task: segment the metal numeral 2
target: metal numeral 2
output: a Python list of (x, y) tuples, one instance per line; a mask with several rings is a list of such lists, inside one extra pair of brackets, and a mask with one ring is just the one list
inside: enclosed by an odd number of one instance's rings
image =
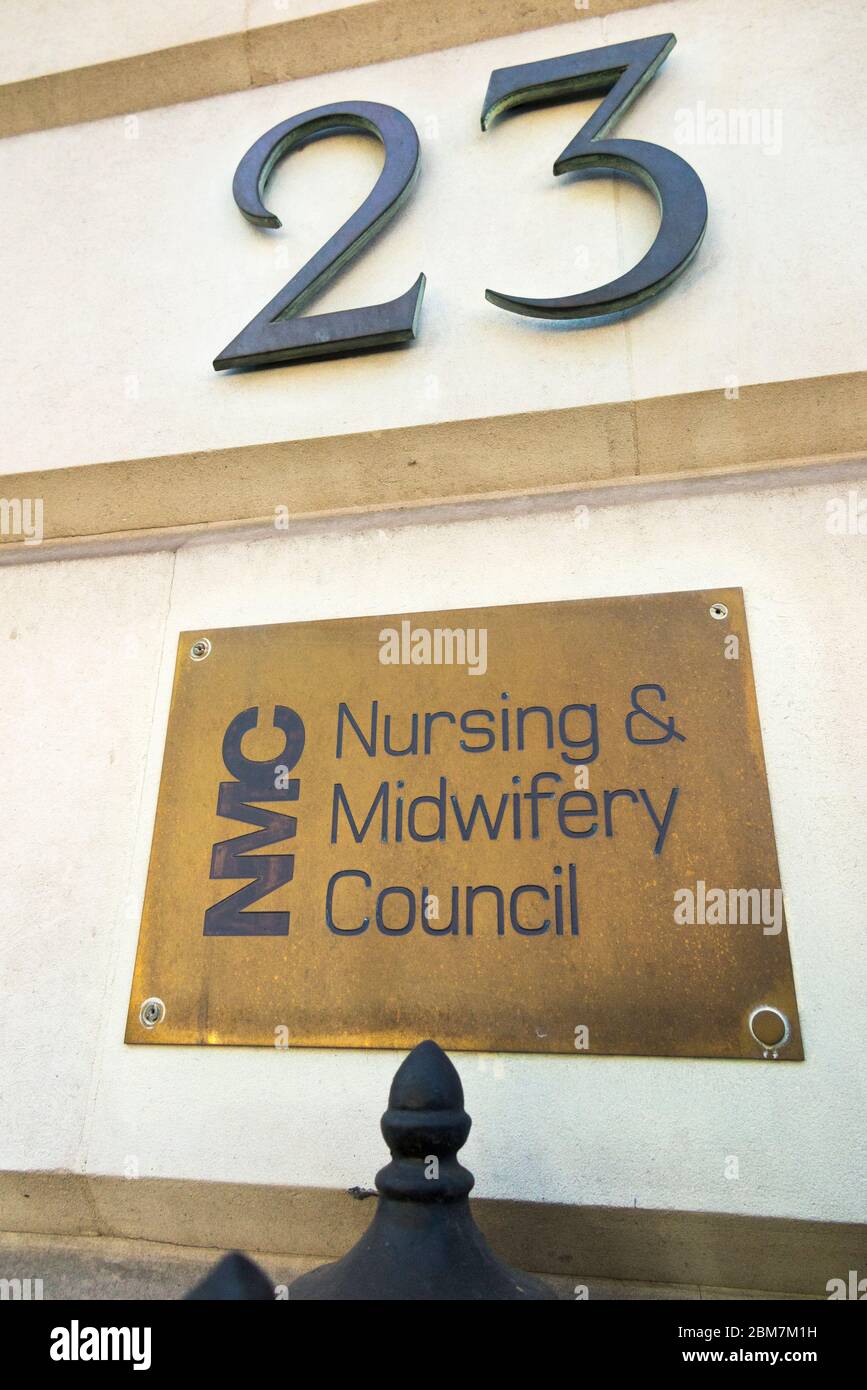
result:
[(317, 107), (281, 123), (260, 137), (240, 160), (233, 182), (233, 194), (240, 211), (255, 226), (280, 227), (280, 220), (265, 208), (261, 195), (274, 167), (290, 150), (315, 137), (359, 130), (379, 137), (385, 148), (385, 164), (372, 191), (358, 209), (324, 245), (214, 360), (214, 370), (267, 365), (316, 356), (381, 347), (414, 339), (426, 281), (423, 273), (406, 293), (388, 303), (306, 317), (296, 317), (330, 281), (384, 226), (404, 204), (418, 175), (419, 147), (417, 133), (410, 119), (393, 107), (369, 102), (349, 102)]

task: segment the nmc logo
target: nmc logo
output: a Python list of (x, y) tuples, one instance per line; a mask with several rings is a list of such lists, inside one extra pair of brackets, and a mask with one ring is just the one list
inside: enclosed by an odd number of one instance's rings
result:
[(283, 751), (273, 759), (260, 761), (246, 757), (241, 748), (243, 736), (258, 725), (259, 707), (252, 707), (236, 715), (227, 727), (222, 744), (223, 764), (234, 780), (220, 783), (216, 809), (219, 816), (260, 828), (213, 845), (210, 878), (252, 880), (205, 911), (203, 935), (207, 936), (284, 936), (289, 933), (289, 911), (243, 911), (293, 879), (295, 856), (290, 853), (265, 855), (252, 852), (296, 836), (297, 817), (251, 803), (295, 802), (299, 798), (300, 779), (289, 776), (302, 756), (305, 740), (304, 723), (295, 711), (281, 704), (274, 708), (273, 725), (286, 736)]

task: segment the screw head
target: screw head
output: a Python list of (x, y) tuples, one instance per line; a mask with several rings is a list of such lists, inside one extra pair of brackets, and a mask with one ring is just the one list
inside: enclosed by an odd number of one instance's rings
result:
[(724, 620), (728, 615), (728, 609), (724, 603), (716, 602), (710, 606), (709, 611), (711, 617), (717, 620)]
[(770, 1055), (775, 1059), (779, 1057), (779, 1052), (788, 1042), (791, 1036), (791, 1026), (785, 1013), (774, 1005), (762, 1004), (751, 1011), (748, 1021), (749, 1030), (754, 1039), (762, 1049), (765, 1059)]
[(139, 1015), (141, 1024), (146, 1028), (151, 1029), (161, 1022), (165, 1016), (165, 1005), (159, 997), (150, 997), (141, 1004)]
[(206, 638), (200, 638), (195, 641), (191, 647), (190, 652), (191, 659), (195, 661), (205, 660), (212, 650), (211, 642)]

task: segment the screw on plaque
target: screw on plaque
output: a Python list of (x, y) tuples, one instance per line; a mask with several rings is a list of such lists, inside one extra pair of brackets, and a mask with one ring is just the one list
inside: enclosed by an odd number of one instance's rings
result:
[(165, 1005), (159, 997), (150, 997), (142, 1003), (139, 1013), (140, 1022), (144, 1027), (151, 1029), (161, 1022), (165, 1016)]
[(212, 649), (210, 641), (206, 638), (200, 638), (191, 646), (190, 653), (191, 660), (200, 661), (206, 659)]
[(748, 1024), (751, 1035), (763, 1051), (763, 1058), (778, 1059), (780, 1050), (788, 1043), (791, 1037), (791, 1026), (786, 1015), (777, 1006), (763, 1004), (753, 1009), (750, 1014)]
[(728, 615), (728, 609), (726, 605), (716, 601), (709, 609), (710, 616), (718, 620), (724, 620)]

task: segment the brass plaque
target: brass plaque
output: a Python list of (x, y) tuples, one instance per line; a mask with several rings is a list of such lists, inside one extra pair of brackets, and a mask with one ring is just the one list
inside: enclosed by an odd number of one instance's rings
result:
[(406, 1048), (429, 1036), (448, 1049), (797, 1060), (803, 1056), (741, 590), (731, 589), (237, 628), (181, 635), (126, 1039), (131, 1043)]

